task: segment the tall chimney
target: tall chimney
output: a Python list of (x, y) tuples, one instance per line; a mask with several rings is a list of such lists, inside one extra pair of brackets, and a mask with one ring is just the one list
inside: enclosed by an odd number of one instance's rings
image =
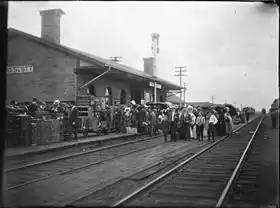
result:
[(145, 72), (153, 76), (155, 76), (155, 69), (154, 71), (155, 63), (155, 59), (154, 57), (151, 57), (147, 58), (143, 58), (144, 64), (144, 72)]
[(60, 22), (61, 16), (65, 14), (61, 9), (49, 9), (51, 10), (46, 10), (40, 11), (41, 19), (41, 38), (45, 39), (45, 40), (54, 42), (55, 43), (60, 44)]

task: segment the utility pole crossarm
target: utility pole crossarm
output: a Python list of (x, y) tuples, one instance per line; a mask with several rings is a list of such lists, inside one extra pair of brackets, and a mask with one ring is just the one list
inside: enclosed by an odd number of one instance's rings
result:
[[(187, 76), (187, 74), (184, 74), (182, 73), (187, 72), (186, 66), (178, 66), (176, 67), (175, 65), (175, 73), (179, 73), (178, 74), (174, 74), (174, 76), (179, 76), (180, 78), (180, 88), (181, 86), (180, 93), (180, 106), (181, 108), (182, 96), (182, 78), (183, 76)], [(184, 90), (184, 95), (185, 93), (185, 88)], [(176, 69), (178, 69), (180, 70), (176, 70)], [(185, 102), (185, 97), (184, 100)]]

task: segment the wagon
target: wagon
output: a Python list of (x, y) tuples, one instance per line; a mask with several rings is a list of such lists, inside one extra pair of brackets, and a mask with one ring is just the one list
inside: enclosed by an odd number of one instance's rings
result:
[(82, 119), (81, 124), (79, 130), (80, 133), (83, 133), (83, 136), (87, 137), (89, 133), (94, 133), (98, 135), (105, 134), (109, 133), (108, 132), (108, 125), (107, 121), (100, 121), (99, 118), (95, 117), (91, 117), (91, 118)]

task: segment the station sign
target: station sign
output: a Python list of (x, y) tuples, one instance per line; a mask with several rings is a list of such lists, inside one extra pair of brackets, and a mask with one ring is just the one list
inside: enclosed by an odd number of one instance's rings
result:
[(34, 66), (32, 65), (25, 65), (21, 66), (11, 66), (7, 67), (7, 74), (12, 74), (27, 73), (32, 73), (34, 70)]
[[(149, 82), (149, 86), (152, 87), (154, 87), (155, 85), (154, 86), (155, 83), (153, 82)], [(156, 88), (161, 89), (161, 85), (156, 83), (156, 84)]]

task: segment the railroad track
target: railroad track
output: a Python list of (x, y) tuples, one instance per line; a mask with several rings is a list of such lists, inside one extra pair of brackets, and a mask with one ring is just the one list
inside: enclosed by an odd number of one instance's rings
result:
[(74, 171), (76, 171), (114, 159), (120, 157), (140, 151), (154, 147), (165, 142), (161, 135), (156, 136), (144, 138), (103, 147), (94, 149), (89, 151), (81, 152), (65, 156), (58, 157), (51, 159), (43, 161), (33, 163), (17, 167), (4, 170), (6, 184), (5, 185), (5, 190), (9, 190), (14, 189), (43, 180), (45, 180), (56, 175), (61, 175), (68, 174)]
[(221, 203), (222, 206), (231, 207), (253, 207), (266, 206), (269, 204), (263, 204), (260, 198), (259, 193), (259, 182), (260, 178), (258, 177), (260, 172), (263, 161), (262, 154), (264, 142), (266, 135), (262, 133), (265, 132), (265, 125), (261, 125), (259, 133), (256, 136), (255, 140), (253, 142), (253, 146), (249, 150), (238, 172), (236, 175), (232, 184), (228, 189), (226, 195)]
[(189, 158), (185, 160), (175, 167), (166, 172), (147, 184), (137, 189), (132, 193), (126, 196), (114, 204), (113, 206), (127, 206), (131, 205), (150, 206), (172, 205), (177, 206), (181, 205), (188, 206), (200, 205), (205, 206), (215, 206), (220, 207), (222, 204), (239, 171), (241, 166), (245, 159), (248, 153), (262, 122), (263, 117), (258, 117), (240, 129), (238, 133), (231, 136), (231, 137), (222, 139), (216, 142)]
[[(101, 189), (71, 200), (72, 201), (66, 205), (70, 204), (76, 207), (88, 205), (93, 206), (107, 206), (113, 203), (111, 202), (117, 200), (124, 193), (131, 193), (136, 186), (143, 185), (149, 180), (153, 178), (158, 174), (160, 174), (169, 169), (179, 164), (183, 160), (190, 157), (195, 154), (195, 152), (204, 147), (210, 145), (207, 141), (206, 143), (201, 143), (199, 146), (186, 150), (186, 146), (182, 145), (182, 147), (172, 151), (168, 152), (169, 156), (167, 156), (160, 160), (156, 162), (151, 164), (143, 170), (139, 170), (112, 183), (102, 188)], [(59, 204), (59, 206), (64, 206), (67, 204)]]
[[(111, 205), (120, 200), (124, 197), (129, 194), (148, 183), (158, 176), (169, 170), (179, 164), (183, 161), (189, 158), (198, 152), (202, 149), (212, 144), (208, 142), (199, 143), (194, 147), (190, 147), (187, 149), (183, 147), (176, 150), (176, 154), (172, 154), (172, 152), (165, 157), (161, 160), (145, 169), (128, 176), (127, 175), (111, 184), (99, 190), (96, 190), (76, 198), (76, 199), (72, 198), (72, 202), (59, 204), (59, 206), (64, 206), (68, 204), (75, 206), (83, 206), (87, 205), (94, 206), (101, 206), (105, 205), (106, 206)], [(239, 129), (243, 128), (243, 125), (238, 127), (235, 131), (239, 131)], [(221, 139), (220, 137), (216, 139)]]

